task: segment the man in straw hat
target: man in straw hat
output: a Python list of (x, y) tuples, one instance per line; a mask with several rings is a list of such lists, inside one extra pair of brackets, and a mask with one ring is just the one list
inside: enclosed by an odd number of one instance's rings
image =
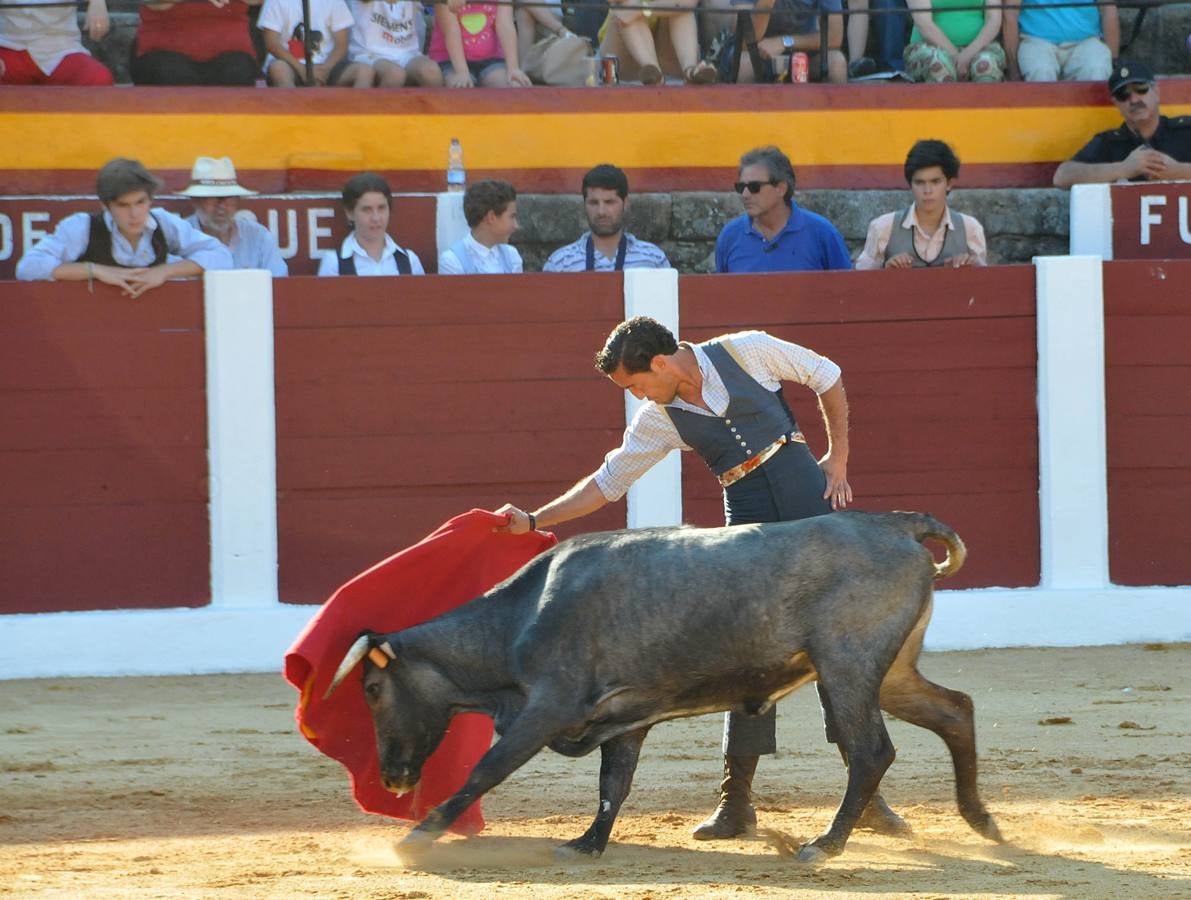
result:
[(95, 189), (103, 210), (92, 213), (80, 212), (68, 216), (21, 258), (15, 273), (19, 280), (85, 281), (93, 291), (95, 281), (119, 288), (125, 296), (135, 297), (172, 279), (197, 277), (207, 270), (232, 268), (233, 261), (227, 248), (174, 214), (153, 206), (154, 195), (162, 183), (137, 160), (119, 158), (108, 161), (99, 171)]
[(287, 265), (282, 257), (275, 237), (248, 212), (238, 215), (238, 198), (258, 193), (238, 185), (233, 163), (229, 157), (218, 158), (199, 156), (192, 167), (191, 184), (180, 193), (192, 198), (195, 213), (185, 220), (230, 248), (236, 269), (266, 269), (279, 278), (288, 275)]

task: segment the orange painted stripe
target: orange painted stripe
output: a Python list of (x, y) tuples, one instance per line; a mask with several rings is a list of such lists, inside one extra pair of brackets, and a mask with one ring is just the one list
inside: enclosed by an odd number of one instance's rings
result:
[[(1070, 155), (1095, 132), (1116, 125), (1120, 119), (1099, 85), (894, 85), (775, 87), (572, 89), (452, 92), (435, 90), (360, 93), (313, 90), (280, 92), (228, 89), (5, 90), (0, 96), (0, 190), (39, 191), (38, 182), (75, 182), (62, 173), (91, 173), (107, 159), (134, 151), (152, 170), (186, 175), (195, 154), (229, 154), (243, 172), (272, 173), (261, 190), (291, 190), (340, 184), (345, 173), (368, 169), (391, 173), (398, 190), (440, 190), (448, 140), (461, 138), (470, 174), (503, 174), (524, 190), (574, 190), (575, 173), (609, 160), (638, 175), (634, 188), (650, 190), (711, 188), (728, 183), (743, 149), (774, 142), (789, 152), (805, 187), (901, 187), (900, 168), (906, 151), (917, 138), (932, 136), (949, 140), (965, 163), (965, 184), (1033, 185), (1050, 182), (1044, 170)], [(1163, 83), (1166, 113), (1191, 112), (1191, 83)]]

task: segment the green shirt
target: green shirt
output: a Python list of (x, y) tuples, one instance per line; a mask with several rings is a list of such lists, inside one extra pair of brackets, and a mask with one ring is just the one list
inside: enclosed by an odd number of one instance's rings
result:
[[(979, 9), (961, 10), (951, 10), (952, 6), (972, 6), (972, 0), (932, 0), (932, 17), (934, 22), (956, 47), (962, 49), (973, 41), (984, 25), (985, 15), (984, 11)], [(916, 25), (910, 37), (910, 43), (921, 42), (923, 39)]]

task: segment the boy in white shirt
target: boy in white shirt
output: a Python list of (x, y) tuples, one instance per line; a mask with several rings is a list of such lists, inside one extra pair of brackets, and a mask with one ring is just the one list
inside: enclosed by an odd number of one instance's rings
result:
[[(309, 0), (311, 25), (310, 46), (314, 85), (322, 86), (371, 87), (375, 76), (369, 65), (351, 62), (348, 57), (349, 37), (354, 20), (344, 0)], [(271, 86), (292, 87), (306, 82), (303, 10), (301, 0), (265, 0), (257, 22), (263, 36), (265, 47), (269, 54), (264, 65), (265, 76)]]
[(440, 255), (438, 272), (447, 275), (472, 274), (514, 274), (523, 272), (522, 260), (517, 250), (508, 243), (510, 237), (519, 228), (515, 188), (507, 182), (496, 180), (483, 180), (468, 188), (463, 197), (464, 214), (471, 231)]
[(406, 85), (443, 86), (443, 76), (439, 66), (422, 53), (425, 25), (420, 5), (412, 0), (349, 0), (354, 23), (350, 36), (349, 59), (354, 63), (370, 66), (375, 74), (375, 83), (382, 87), (400, 87)]

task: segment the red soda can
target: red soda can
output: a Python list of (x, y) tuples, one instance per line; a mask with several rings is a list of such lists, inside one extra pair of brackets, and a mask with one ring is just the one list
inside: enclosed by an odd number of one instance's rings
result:
[(603, 85), (617, 85), (619, 82), (619, 64), (618, 57), (614, 55), (604, 55), (600, 57), (601, 73), (601, 81)]
[(791, 55), (790, 72), (790, 81), (793, 83), (806, 83), (809, 79), (809, 58), (807, 53), (803, 52), (796, 52)]

